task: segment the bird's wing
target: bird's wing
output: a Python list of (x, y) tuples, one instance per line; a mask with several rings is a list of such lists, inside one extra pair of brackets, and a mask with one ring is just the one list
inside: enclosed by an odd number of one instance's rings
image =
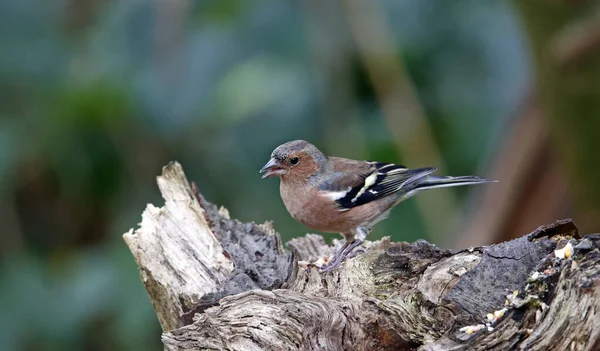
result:
[(401, 190), (404, 185), (426, 176), (437, 169), (432, 167), (413, 169), (409, 169), (403, 166), (389, 163), (350, 160), (341, 158), (330, 157), (330, 160), (333, 164), (333, 175), (327, 181), (320, 185), (320, 189), (322, 194), (335, 201), (342, 211), (367, 203), (395, 193)]

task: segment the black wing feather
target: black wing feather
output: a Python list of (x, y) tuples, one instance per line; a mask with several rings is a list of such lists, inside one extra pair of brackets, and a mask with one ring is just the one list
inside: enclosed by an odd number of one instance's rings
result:
[(339, 206), (344, 209), (348, 209), (368, 203), (375, 200), (395, 193), (402, 190), (408, 191), (410, 187), (403, 186), (404, 183), (409, 183), (426, 176), (437, 169), (431, 167), (415, 169), (408, 169), (400, 165), (378, 162), (373, 164), (375, 168), (372, 172), (362, 175), (362, 181), (358, 185), (351, 188), (345, 195), (336, 201)]

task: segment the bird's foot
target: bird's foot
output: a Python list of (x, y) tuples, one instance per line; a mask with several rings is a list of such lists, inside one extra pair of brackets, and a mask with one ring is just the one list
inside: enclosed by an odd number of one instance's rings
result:
[(325, 266), (321, 267), (320, 272), (330, 272), (334, 270), (339, 267), (354, 249), (361, 244), (362, 244), (362, 240), (355, 239), (351, 242), (347, 242), (337, 251), (329, 262)]
[(335, 259), (335, 257), (334, 257), (325, 265), (320, 268), (319, 271), (319, 272), (323, 273), (327, 273), (332, 271), (336, 269), (341, 265), (342, 261), (341, 259)]
[(364, 253), (365, 251), (364, 247), (361, 247), (348, 254), (346, 258), (349, 259), (356, 257)]

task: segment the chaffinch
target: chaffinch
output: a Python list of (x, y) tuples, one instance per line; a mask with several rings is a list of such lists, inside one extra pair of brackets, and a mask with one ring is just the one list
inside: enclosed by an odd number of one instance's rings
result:
[(344, 244), (321, 271), (330, 271), (338, 267), (351, 252), (364, 241), (371, 228), (377, 223), (387, 218), (392, 208), (400, 202), (423, 190), (444, 187), (486, 183), (491, 181), (474, 176), (448, 177), (429, 175), (437, 169), (432, 167), (409, 169), (403, 166), (390, 163), (360, 161), (337, 157), (327, 157), (312, 144), (303, 140), (294, 140), (278, 146), (272, 153), (269, 161), (260, 171), (264, 178), (276, 176), (280, 177), (280, 194), (287, 210), (293, 218), (310, 228), (318, 231), (341, 233), (346, 239)]

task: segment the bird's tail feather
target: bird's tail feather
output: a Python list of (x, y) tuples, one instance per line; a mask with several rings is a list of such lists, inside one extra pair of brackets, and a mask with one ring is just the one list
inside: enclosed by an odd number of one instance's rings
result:
[(468, 185), (496, 182), (498, 181), (493, 180), (488, 180), (480, 177), (474, 176), (459, 176), (455, 177), (449, 176), (429, 176), (421, 180), (416, 186), (414, 190), (421, 190), (437, 188)]

